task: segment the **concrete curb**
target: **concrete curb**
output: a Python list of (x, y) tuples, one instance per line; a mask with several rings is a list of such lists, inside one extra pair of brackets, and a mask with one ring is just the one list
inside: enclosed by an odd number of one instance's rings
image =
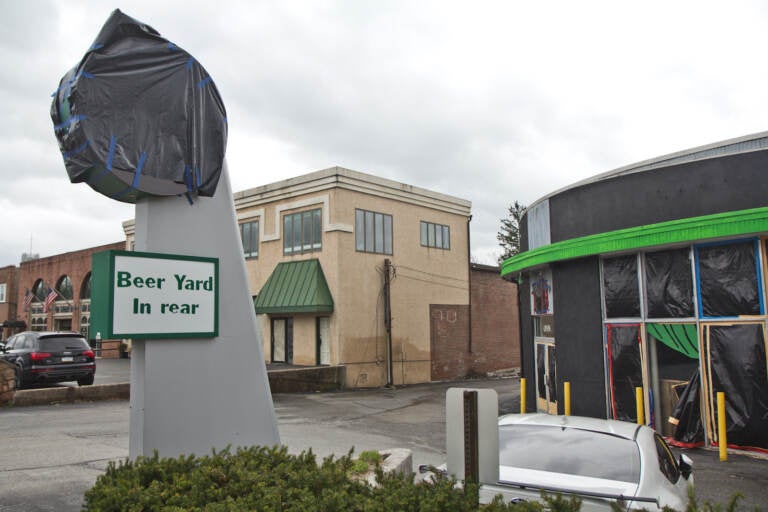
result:
[(62, 403), (69, 403), (81, 401), (116, 400), (128, 400), (130, 395), (130, 383), (107, 384), (75, 387), (63, 387), (22, 390), (16, 391), (12, 405), (16, 407)]
[[(380, 455), (384, 457), (381, 468), (385, 474), (392, 472), (407, 475), (413, 473), (412, 453), (410, 449), (400, 448), (393, 448), (391, 449), (379, 450)], [(371, 486), (377, 486), (375, 471), (370, 471), (362, 476)]]

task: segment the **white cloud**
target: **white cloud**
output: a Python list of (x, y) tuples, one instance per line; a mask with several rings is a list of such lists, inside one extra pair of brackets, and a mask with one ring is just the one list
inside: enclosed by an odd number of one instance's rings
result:
[[(234, 190), (246, 189), (338, 164), (473, 201), (472, 244), (476, 259), (491, 263), (498, 251), (495, 235), (507, 206), (515, 200), (528, 204), (550, 192), (594, 174), (665, 153), (763, 130), (767, 113), (764, 92), (768, 68), (760, 64), (768, 11), (762, 3), (666, 2), (527, 2), (481, 1), (473, 3), (398, 0), (390, 2), (169, 1), (128, 0), (120, 10), (150, 25), (197, 57), (214, 78), (227, 106), (230, 130), (228, 161)], [(132, 207), (103, 198), (84, 185), (69, 185), (48, 118), (50, 94), (91, 43), (113, 8), (95, 0), (40, 1), (10, 3), (4, 11), (6, 30), (0, 33), (0, 53), (5, 71), (0, 86), (0, 156), (4, 189), (0, 203), (6, 218), (0, 265), (17, 263), (32, 235), (33, 251), (46, 255), (117, 241), (122, 237), (121, 221), (134, 216)]]

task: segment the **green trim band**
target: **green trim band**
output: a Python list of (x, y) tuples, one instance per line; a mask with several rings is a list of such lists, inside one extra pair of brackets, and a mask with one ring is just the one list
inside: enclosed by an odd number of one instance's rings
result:
[(755, 234), (768, 232), (768, 207), (758, 208), (689, 218), (607, 232), (558, 242), (518, 254), (504, 261), (501, 268), (501, 277), (533, 267), (558, 261), (613, 252), (701, 240)]

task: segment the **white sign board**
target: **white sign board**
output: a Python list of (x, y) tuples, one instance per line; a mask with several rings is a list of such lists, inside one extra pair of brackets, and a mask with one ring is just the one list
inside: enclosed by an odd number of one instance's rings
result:
[[(218, 259), (163, 254), (120, 251), (108, 251), (98, 263), (94, 258), (94, 272), (99, 272), (102, 279), (93, 279), (101, 285), (105, 277), (109, 277), (106, 314), (108, 325), (102, 326), (107, 332), (105, 337), (118, 338), (156, 338), (215, 337), (218, 332)], [(94, 295), (101, 295), (104, 286), (94, 286)], [(95, 301), (94, 313), (100, 309)]]

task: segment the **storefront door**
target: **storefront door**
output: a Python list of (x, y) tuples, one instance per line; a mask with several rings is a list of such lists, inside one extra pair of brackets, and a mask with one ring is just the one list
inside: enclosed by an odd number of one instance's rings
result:
[(557, 386), (556, 367), (555, 346), (554, 341), (546, 341), (536, 340), (535, 344), (536, 354), (536, 379), (537, 401), (537, 411), (552, 414), (557, 414)]

